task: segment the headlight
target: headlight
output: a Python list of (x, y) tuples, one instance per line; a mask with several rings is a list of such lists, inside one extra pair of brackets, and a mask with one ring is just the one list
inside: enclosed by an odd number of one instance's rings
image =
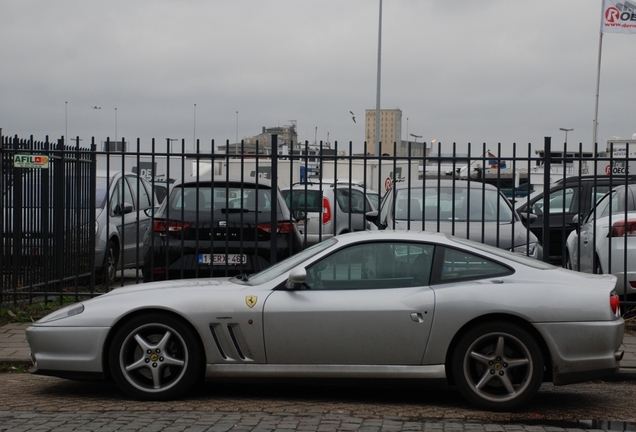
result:
[(515, 247), (511, 249), (512, 252), (520, 254), (529, 256), (530, 257), (536, 257), (538, 244), (536, 242), (532, 242), (527, 244)]
[(81, 302), (77, 304), (73, 304), (62, 308), (44, 317), (37, 322), (39, 323), (45, 323), (54, 321), (80, 314), (84, 311), (84, 306)]

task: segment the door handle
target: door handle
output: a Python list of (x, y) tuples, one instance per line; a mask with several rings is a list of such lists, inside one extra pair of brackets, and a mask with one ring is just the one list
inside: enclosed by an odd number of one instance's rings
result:
[(410, 314), (412, 321), (413, 321), (417, 323), (421, 323), (424, 321), (421, 313), (414, 313), (416, 312)]

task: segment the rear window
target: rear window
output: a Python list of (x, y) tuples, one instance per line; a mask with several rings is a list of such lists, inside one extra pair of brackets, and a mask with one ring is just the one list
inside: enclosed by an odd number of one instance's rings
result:
[(312, 212), (321, 213), (321, 204), (322, 192), (319, 190), (284, 190), (282, 193), (287, 205), (290, 210), (301, 210), (307, 212)]
[(227, 186), (186, 185), (174, 188), (170, 196), (169, 206), (171, 210), (191, 212), (225, 212), (233, 210), (260, 211), (268, 211), (272, 209), (271, 189), (236, 186)]

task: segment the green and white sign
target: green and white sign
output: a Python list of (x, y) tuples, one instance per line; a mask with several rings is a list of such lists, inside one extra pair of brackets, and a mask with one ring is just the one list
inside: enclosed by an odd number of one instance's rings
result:
[(19, 168), (26, 168), (45, 169), (49, 169), (49, 160), (48, 156), (42, 155), (22, 155), (16, 154), (14, 157), (14, 167)]

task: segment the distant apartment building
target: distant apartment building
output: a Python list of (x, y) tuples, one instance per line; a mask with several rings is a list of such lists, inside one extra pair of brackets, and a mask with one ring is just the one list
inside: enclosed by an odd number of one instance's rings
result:
[(295, 121), (290, 125), (266, 128), (264, 126), (261, 133), (252, 137), (246, 137), (240, 142), (227, 145), (219, 145), (218, 150), (232, 154), (271, 154), (271, 135), (277, 135), (278, 153), (280, 154), (283, 148), (291, 149), (297, 146), (298, 138)]
[[(380, 143), (381, 147), (379, 155), (394, 155), (394, 144), (397, 143), (399, 147), (401, 142), (402, 120), (402, 111), (399, 109), (384, 109), (380, 111)], [(367, 143), (367, 153), (377, 155), (375, 146), (376, 114), (376, 109), (371, 110), (366, 110), (365, 121), (365, 140)]]

